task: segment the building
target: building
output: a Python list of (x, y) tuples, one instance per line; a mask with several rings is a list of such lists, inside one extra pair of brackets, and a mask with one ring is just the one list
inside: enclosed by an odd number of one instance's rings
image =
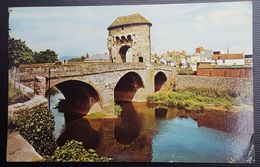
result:
[[(183, 50), (181, 51), (166, 51), (168, 52), (161, 54), (163, 55), (160, 55), (161, 60), (163, 61), (167, 61), (166, 65), (167, 64), (168, 65), (175, 66), (173, 65), (179, 66), (180, 62), (182, 65), (182, 67), (186, 67), (187, 63), (187, 56), (185, 51)], [(164, 62), (163, 64), (165, 64)]]
[(252, 71), (252, 67), (242, 66), (220, 66), (211, 64), (207, 64), (203, 63), (204, 64), (198, 64), (197, 75), (198, 76), (218, 77), (227, 77), (244, 78), (252, 78), (253, 76)]
[(195, 53), (200, 53), (198, 54), (202, 53), (200, 54), (204, 53), (204, 50), (206, 50), (202, 47), (199, 47), (195, 49)]
[(109, 51), (110, 60), (115, 63), (130, 62), (138, 62), (151, 63), (151, 44), (150, 27), (153, 25), (145, 18), (139, 14), (133, 14), (131, 15), (118, 17), (108, 28), (108, 32), (107, 47)]
[(205, 49), (204, 52), (204, 56), (208, 59), (212, 59), (213, 51), (211, 50)]
[(189, 56), (189, 60), (190, 66), (194, 72), (195, 71), (197, 70), (197, 63), (200, 62), (211, 62), (212, 50), (209, 50), (202, 47), (199, 47), (195, 49), (195, 53), (194, 54)]
[(244, 61), (246, 62), (244, 62), (246, 66), (253, 66), (253, 55), (251, 54), (246, 54), (248, 55), (244, 55)]
[(164, 57), (160, 58), (161, 65), (162, 64), (173, 66), (176, 64), (172, 61), (173, 60), (168, 57)]
[(106, 54), (96, 54), (87, 58), (84, 59), (84, 62), (110, 62), (110, 60), (109, 55), (105, 53)]
[(225, 65), (229, 66), (240, 65), (240, 66), (245, 64), (244, 57), (242, 53), (236, 54), (232, 54), (226, 53), (228, 54), (223, 54), (219, 51), (217, 52), (213, 52), (212, 59), (213, 60), (219, 65)]

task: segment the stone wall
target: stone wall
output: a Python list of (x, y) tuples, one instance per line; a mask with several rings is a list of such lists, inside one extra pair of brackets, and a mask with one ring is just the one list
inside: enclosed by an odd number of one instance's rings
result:
[(8, 125), (10, 125), (14, 123), (15, 119), (17, 119), (18, 116), (27, 116), (31, 113), (33, 109), (38, 107), (40, 106), (48, 108), (48, 102), (46, 98), (42, 96), (34, 96), (32, 99), (26, 102), (22, 103), (18, 103), (8, 106)]
[(9, 162), (31, 162), (42, 161), (43, 159), (35, 150), (20, 134), (16, 132), (10, 132), (12, 133), (8, 133), (7, 140), (7, 154), (6, 160)]
[(241, 78), (221, 77), (214, 77), (200, 76), (182, 75), (178, 75), (176, 79), (176, 84), (175, 82), (176, 88), (177, 89), (184, 89), (190, 87), (199, 88), (220, 89), (234, 91), (243, 93), (252, 96), (253, 92), (253, 80), (251, 77), (250, 79), (246, 78)]
[[(132, 61), (130, 62), (139, 62), (139, 57), (143, 57), (143, 62), (150, 62), (150, 50), (151, 46), (150, 39), (150, 25), (146, 24), (136, 24), (134, 25), (125, 25), (124, 28), (120, 27), (116, 27), (109, 30), (108, 42), (107, 46), (109, 51), (110, 56), (113, 60), (113, 62), (117, 62), (121, 63), (122, 61), (121, 57), (119, 53), (121, 47), (126, 45), (131, 48), (132, 48), (132, 54), (127, 56), (132, 56)], [(128, 40), (127, 37), (130, 37), (131, 40)], [(123, 39), (126, 38), (126, 40)]]

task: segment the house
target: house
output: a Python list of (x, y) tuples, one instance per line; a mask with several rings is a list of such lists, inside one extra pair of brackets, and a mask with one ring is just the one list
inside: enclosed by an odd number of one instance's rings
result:
[(204, 63), (198, 63), (197, 76), (201, 76), (216, 77), (226, 77), (243, 78), (252, 78), (252, 67), (244, 66), (235, 66), (219, 65), (213, 64), (209, 62), (208, 63), (202, 62)]
[(219, 51), (217, 52), (213, 52), (212, 59), (213, 60), (219, 65), (224, 65), (231, 66), (238, 65), (242, 66), (240, 65), (245, 65), (245, 63), (243, 53), (233, 54), (228, 53), (224, 54), (223, 54)]
[(244, 55), (244, 62), (246, 66), (253, 66), (253, 55), (251, 54), (246, 54), (248, 55)]
[(174, 66), (175, 64), (170, 58), (166, 57), (162, 57), (160, 60), (161, 63), (167, 65)]

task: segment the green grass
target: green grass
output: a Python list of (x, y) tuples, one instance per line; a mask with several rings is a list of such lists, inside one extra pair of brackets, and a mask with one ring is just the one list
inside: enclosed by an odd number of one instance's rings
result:
[(105, 118), (107, 117), (107, 114), (100, 112), (96, 112), (92, 113), (86, 116), (90, 119), (94, 119)]
[(122, 111), (123, 111), (122, 107), (118, 104), (114, 104), (114, 111), (115, 115), (120, 116)]
[(203, 110), (207, 107), (218, 107), (222, 106), (226, 109), (231, 109), (232, 105), (232, 101), (230, 98), (222, 97), (211, 97), (209, 96), (196, 94), (196, 92), (193, 92), (189, 90), (182, 90), (184, 91), (166, 92), (158, 92), (148, 96), (147, 101), (150, 103), (160, 103), (171, 106), (187, 110), (201, 111)]

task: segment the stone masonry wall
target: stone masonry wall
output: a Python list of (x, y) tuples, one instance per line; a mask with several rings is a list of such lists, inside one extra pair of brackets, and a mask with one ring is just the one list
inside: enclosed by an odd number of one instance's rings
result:
[(33, 109), (38, 107), (40, 106), (48, 108), (48, 103), (47, 99), (43, 96), (34, 96), (32, 99), (26, 102), (22, 103), (18, 103), (8, 106), (8, 125), (9, 125), (13, 124), (15, 120), (16, 120), (19, 115), (27, 116), (31, 113)]
[(216, 89), (223, 90), (227, 90), (231, 92), (239, 92), (239, 96), (240, 98), (243, 102), (248, 101), (245, 103), (252, 103), (253, 97), (253, 79), (244, 78), (218, 77), (197, 76), (187, 75), (179, 75), (176, 77), (175, 86), (176, 84), (176, 89), (184, 89), (190, 87), (197, 88)]
[(245, 92), (252, 92), (253, 90), (253, 80), (251, 79), (238, 78), (222, 77), (209, 77), (203, 76), (183, 75), (178, 75), (176, 81), (176, 88), (179, 89), (184, 89), (188, 87), (203, 88), (219, 88), (231, 90), (235, 90)]
[[(114, 28), (110, 30), (109, 29), (108, 40), (108, 50), (110, 51), (110, 55), (112, 58), (114, 62), (122, 62), (120, 56), (119, 51), (122, 46), (126, 45), (130, 46), (133, 50), (132, 54), (133, 58), (132, 62), (138, 62), (138, 57), (143, 57), (143, 62), (150, 62), (150, 26), (146, 24), (141, 24), (139, 25), (128, 25), (123, 27)], [(115, 37), (119, 37), (121, 40), (123, 36), (127, 38), (128, 35), (130, 35), (132, 40), (125, 42), (117, 42)]]

